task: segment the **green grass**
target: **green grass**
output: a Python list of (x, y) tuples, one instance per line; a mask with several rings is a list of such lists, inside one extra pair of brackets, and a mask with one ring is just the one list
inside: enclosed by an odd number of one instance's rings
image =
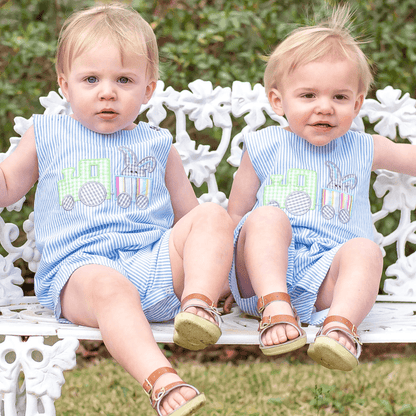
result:
[[(340, 415), (380, 416), (387, 415), (416, 415), (416, 356), (406, 358), (394, 358), (363, 363), (352, 372), (346, 373), (331, 371), (315, 364), (284, 361), (274, 362), (261, 362), (257, 360), (249, 360), (236, 365), (229, 363), (218, 363), (178, 362), (175, 366), (182, 378), (205, 392), (208, 402), (197, 416), (243, 416), (290, 415), (313, 416), (333, 414)], [(80, 415), (84, 416), (101, 415), (111, 416), (154, 415), (147, 398), (140, 386), (118, 365), (112, 359), (105, 359), (94, 365), (74, 370), (66, 373), (66, 382), (62, 390), (62, 396), (56, 403), (57, 415), (66, 416)]]

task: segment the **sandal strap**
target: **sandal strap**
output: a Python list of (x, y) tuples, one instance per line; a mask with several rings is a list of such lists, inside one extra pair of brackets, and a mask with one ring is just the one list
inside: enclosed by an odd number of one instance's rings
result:
[(155, 383), (162, 375), (170, 373), (175, 374), (177, 374), (176, 370), (170, 367), (161, 367), (153, 372), (144, 382), (143, 384), (143, 388), (147, 395), (151, 395)]
[[(356, 326), (350, 321), (344, 317), (335, 315), (327, 316), (323, 323), (322, 328), (323, 329), (327, 324), (332, 322), (336, 322), (340, 323), (344, 325), (348, 328), (348, 331), (344, 328), (342, 329), (345, 331), (350, 332), (350, 336), (351, 335), (355, 338), (359, 339)], [(330, 328), (325, 331), (322, 331), (322, 335), (326, 335), (327, 333), (333, 329), (334, 328)]]
[(277, 301), (283, 301), (288, 303), (291, 304), (290, 296), (287, 293), (283, 292), (274, 292), (269, 294), (258, 298), (257, 307), (259, 314), (263, 314), (262, 313), (267, 306), (271, 303)]
[(268, 316), (264, 317), (260, 320), (259, 325), (258, 331), (261, 331), (265, 329), (270, 326), (272, 326), (278, 324), (289, 324), (297, 328), (298, 330), (299, 324), (298, 320), (294, 317), (290, 315), (275, 315), (273, 316)]
[[(288, 324), (293, 326), (298, 332), (298, 337), (301, 337), (304, 333), (300, 325), (299, 319), (290, 315), (276, 315), (272, 316), (263, 317), (260, 322), (258, 330), (259, 332), (259, 345), (264, 348), (265, 347), (262, 340), (262, 336), (265, 331), (269, 328), (275, 325), (280, 324)], [(286, 342), (291, 342), (290, 340)]]
[(188, 387), (194, 390), (198, 396), (200, 394), (199, 390), (193, 386), (182, 381), (178, 381), (168, 384), (168, 385), (161, 388), (156, 391), (153, 396), (149, 397), (152, 408), (156, 410), (159, 416), (160, 414), (161, 416), (160, 409), (160, 405), (165, 396), (169, 394), (172, 390), (182, 387)]
[(187, 303), (190, 299), (196, 299), (201, 300), (206, 303), (209, 307), (216, 308), (217, 304), (217, 303), (214, 302), (206, 296), (202, 294), (196, 293), (186, 296), (181, 302), (181, 307)]
[[(355, 355), (357, 359), (360, 357), (362, 349), (362, 342), (361, 342), (357, 332), (357, 327), (350, 321), (344, 317), (335, 315), (331, 315), (326, 318), (323, 323), (316, 336), (316, 337), (321, 336), (327, 336), (330, 332), (337, 331), (342, 332), (351, 338), (353, 342), (355, 342), (357, 348), (355, 349), (357, 350)], [(329, 328), (324, 331), (323, 329), (325, 325), (332, 322), (340, 323), (346, 326), (348, 328), (336, 326)]]
[[(188, 308), (193, 307), (200, 308), (206, 311), (211, 314), (220, 328), (222, 324), (222, 318), (220, 313), (217, 308), (217, 304), (212, 301), (206, 296), (198, 293), (194, 293), (187, 296), (181, 301), (181, 309), (184, 313)], [(197, 299), (203, 301), (207, 306), (202, 305), (193, 303), (187, 304), (185, 308), (183, 307), (190, 299)]]
[(182, 381), (178, 381), (171, 383), (155, 391), (153, 395), (150, 398), (151, 406), (155, 409), (160, 402), (162, 401), (163, 397), (167, 395), (170, 391), (181, 386), (183, 386), (186, 384)]

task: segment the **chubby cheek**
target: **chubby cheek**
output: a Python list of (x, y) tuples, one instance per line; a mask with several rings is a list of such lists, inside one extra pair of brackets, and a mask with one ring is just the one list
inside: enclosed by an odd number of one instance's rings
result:
[(307, 122), (307, 117), (302, 113), (295, 112), (291, 112), (290, 115), (286, 115), (286, 118), (290, 126), (293, 131), (297, 130), (302, 129)]
[(82, 112), (83, 116), (91, 112), (92, 108), (92, 104), (91, 99), (87, 99), (89, 98), (81, 95), (79, 95), (71, 102), (71, 106), (76, 107), (78, 111)]
[(143, 103), (136, 101), (138, 100), (133, 100), (129, 103), (126, 103), (124, 106), (125, 110), (127, 115), (128, 113), (130, 118), (131, 116), (134, 120), (133, 121), (136, 119), (140, 112), (141, 107), (146, 103), (144, 101)]
[(340, 114), (338, 118), (340, 124), (344, 125), (348, 125), (349, 128), (355, 118), (354, 114), (350, 113), (348, 114)]

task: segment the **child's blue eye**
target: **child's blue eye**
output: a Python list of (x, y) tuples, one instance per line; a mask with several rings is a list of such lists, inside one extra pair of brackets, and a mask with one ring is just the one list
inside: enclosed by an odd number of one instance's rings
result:
[(96, 82), (97, 82), (97, 78), (94, 76), (90, 76), (86, 78), (87, 83), (92, 84)]
[(126, 77), (120, 77), (118, 81), (123, 84), (127, 84), (129, 81), (130, 80)]

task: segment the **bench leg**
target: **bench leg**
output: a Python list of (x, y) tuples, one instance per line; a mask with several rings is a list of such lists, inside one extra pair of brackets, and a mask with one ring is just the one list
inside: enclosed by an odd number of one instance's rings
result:
[(62, 371), (73, 369), (76, 364), (76, 351), (80, 342), (75, 338), (59, 339), (55, 337), (46, 339), (41, 336), (36, 336), (25, 338), (18, 336), (0, 336), (0, 375), (0, 416), (56, 416), (54, 401), (61, 396), (61, 388), (65, 381)]

